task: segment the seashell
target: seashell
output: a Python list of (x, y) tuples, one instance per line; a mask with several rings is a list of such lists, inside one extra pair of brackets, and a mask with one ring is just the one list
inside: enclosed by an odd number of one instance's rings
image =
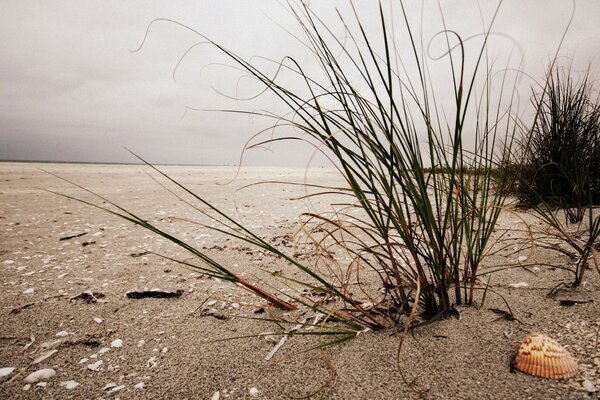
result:
[(525, 373), (536, 376), (554, 379), (560, 379), (573, 377), (577, 373), (578, 367), (577, 363), (573, 356), (554, 340), (554, 339), (539, 333), (532, 333), (524, 338), (512, 362), (512, 366), (518, 370)]

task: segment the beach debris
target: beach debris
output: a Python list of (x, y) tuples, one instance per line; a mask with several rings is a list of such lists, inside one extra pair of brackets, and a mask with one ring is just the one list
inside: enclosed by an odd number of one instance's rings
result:
[(30, 390), (31, 386), (31, 384), (27, 383), (29, 384), (24, 385), (22, 389), (23, 391), (27, 391)]
[(518, 260), (520, 263), (525, 261), (529, 258), (526, 256), (520, 256), (519, 255)]
[(590, 300), (582, 301), (576, 300), (564, 299), (559, 301), (561, 306), (569, 307), (574, 305), (577, 304), (584, 304), (589, 303), (594, 301)]
[(25, 290), (21, 293), (28, 295), (33, 294), (35, 290), (34, 288), (29, 288)]
[(105, 347), (101, 348), (98, 352), (98, 354), (102, 354), (106, 353), (111, 350), (110, 349), (109, 347)]
[(212, 394), (211, 400), (220, 400), (220, 392), (218, 391), (214, 393), (213, 392), (213, 396)]
[(232, 303), (231, 306), (234, 309), (239, 309), (241, 307), (239, 303)]
[(42, 381), (46, 381), (56, 375), (56, 371), (53, 369), (47, 368), (49, 369), (42, 369), (34, 372), (28, 375), (24, 380), (25, 382), (30, 383), (36, 383)]
[(149, 251), (142, 251), (138, 252), (130, 253), (130, 256), (135, 258), (140, 257), (146, 255), (150, 253)]
[(36, 364), (40, 363), (45, 360), (49, 358), (53, 355), (59, 351), (55, 349), (53, 350), (51, 350), (44, 354), (38, 357), (30, 363), (32, 364)]
[(116, 339), (111, 342), (111, 347), (115, 348), (119, 348), (123, 346), (123, 340), (121, 339)]
[(77, 238), (89, 234), (86, 232), (82, 232), (80, 233), (74, 233), (76, 234), (61, 237), (58, 241), (61, 242), (65, 240), (69, 240)]
[(64, 331), (60, 331), (55, 334), (55, 336), (60, 337), (64, 337), (69, 336), (69, 333), (68, 332), (63, 330)]
[(46, 387), (48, 384), (48, 382), (42, 381), (43, 382), (38, 382), (36, 385), (36, 386), (41, 387)]
[(529, 284), (525, 282), (520, 282), (514, 283), (507, 285), (511, 288), (522, 288), (529, 287)]
[(503, 319), (508, 321), (517, 320), (512, 313), (512, 312), (496, 308), (491, 308), (487, 309), (501, 316), (499, 319)]
[(226, 320), (230, 318), (225, 315), (220, 313), (217, 309), (213, 308), (207, 308), (203, 310), (202, 309), (201, 316), (211, 316), (217, 319), (222, 320)]
[(249, 395), (252, 397), (254, 397), (258, 396), (259, 391), (258, 390), (256, 387), (253, 387), (249, 389)]
[(547, 378), (556, 379), (560, 379), (573, 377), (577, 373), (578, 367), (576, 360), (560, 345), (553, 339), (540, 333), (532, 333), (524, 338), (511, 364), (512, 368), (531, 375)]
[(87, 365), (87, 368), (90, 370), (95, 371), (99, 371), (103, 362), (102, 360), (99, 360), (94, 363)]
[(27, 303), (22, 306), (14, 308), (9, 312), (12, 314), (17, 314), (21, 312), (25, 309), (30, 307), (34, 305), (36, 303)]
[(126, 297), (134, 299), (151, 298), (167, 298), (178, 297), (182, 295), (183, 291), (179, 289), (175, 291), (167, 291), (156, 288), (152, 289), (139, 291), (130, 291), (126, 293)]
[(582, 382), (582, 386), (588, 393), (596, 392), (598, 389), (590, 380), (586, 379)]
[(102, 319), (98, 317), (94, 317), (93, 320), (97, 323), (99, 324), (103, 322), (103, 320)]
[(144, 339), (140, 339), (137, 344), (138, 347), (143, 347), (145, 344), (146, 343)]
[(81, 232), (83, 233), (71, 234), (73, 235), (64, 236), (60, 238), (59, 237), (59, 241), (64, 241), (69, 240), (83, 236), (88, 234), (88, 232)]
[(60, 383), (60, 386), (62, 386), (66, 388), (67, 390), (71, 390), (74, 389), (80, 385), (77, 381), (73, 380), (68, 380), (70, 381), (65, 381)]
[(211, 300), (207, 302), (206, 305), (210, 307), (215, 306), (213, 305), (217, 304), (217, 300)]
[(92, 241), (85, 241), (80, 244), (84, 247), (86, 247), (90, 245), (96, 244), (96, 241), (94, 240), (90, 240)]
[(106, 300), (102, 300), (105, 296), (105, 294), (100, 292), (94, 292), (90, 290), (87, 290), (77, 295), (70, 298), (71, 301), (76, 300), (82, 300), (88, 303), (105, 302), (106, 302)]
[(104, 391), (112, 389), (118, 386), (116, 383), (109, 383), (107, 384), (103, 387), (103, 389)]

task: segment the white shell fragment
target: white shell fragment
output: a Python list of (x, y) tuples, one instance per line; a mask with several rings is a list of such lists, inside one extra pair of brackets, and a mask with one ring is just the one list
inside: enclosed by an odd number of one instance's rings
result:
[(68, 390), (71, 390), (79, 386), (80, 384), (77, 382), (73, 380), (68, 380), (70, 381), (65, 381), (60, 383), (60, 385), (64, 387)]
[(220, 400), (220, 392), (218, 391), (216, 392), (212, 395), (211, 400)]
[(111, 347), (115, 348), (119, 348), (123, 346), (123, 340), (119, 339), (116, 339), (111, 342)]
[(42, 369), (29, 374), (24, 380), (25, 382), (30, 383), (34, 383), (42, 381), (46, 381), (56, 375), (56, 373), (54, 369)]
[(69, 335), (69, 333), (68, 332), (63, 330), (63, 331), (58, 332), (55, 336), (60, 337), (65, 337)]
[(249, 389), (249, 392), (250, 396), (254, 397), (258, 396), (259, 391), (258, 390), (256, 387), (253, 387)]
[(143, 389), (145, 388), (145, 384), (144, 382), (140, 382), (134, 385), (135, 390), (136, 389)]
[(516, 282), (518, 283), (513, 283), (508, 285), (509, 287), (514, 288), (524, 288), (529, 286), (529, 284), (525, 282)]
[(102, 360), (98, 360), (98, 361), (92, 364), (87, 365), (87, 368), (93, 371), (97, 371), (99, 370), (101, 365), (103, 362)]
[(3, 367), (5, 368), (0, 368), (0, 378), (2, 378), (6, 377), (10, 375), (14, 372), (15, 368), (16, 367)]
[(94, 317), (93, 319), (96, 323), (100, 323), (99, 324), (103, 322), (103, 320), (102, 319), (98, 317)]

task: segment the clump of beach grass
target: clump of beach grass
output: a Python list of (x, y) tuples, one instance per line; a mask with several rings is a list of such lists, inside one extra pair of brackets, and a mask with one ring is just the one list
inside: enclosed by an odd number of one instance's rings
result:
[[(274, 66), (297, 78), (302, 88), (260, 68), (198, 32), (202, 43), (212, 45), (274, 95), (288, 111), (281, 115), (268, 112), (233, 110), (242, 113), (270, 118), (275, 122), (269, 131), (290, 127), (295, 134), (255, 141), (249, 148), (280, 140), (307, 140), (331, 161), (346, 183), (345, 187), (322, 187), (323, 195), (334, 192), (349, 198), (342, 208), (331, 214), (305, 213), (304, 226), (314, 244), (326, 252), (335, 246), (350, 254), (350, 263), (319, 257), (325, 268), (303, 262), (274, 245), (154, 166), (147, 163), (179, 197), (212, 222), (203, 226), (272, 253), (303, 274), (298, 278), (283, 277), (284, 282), (338, 299), (332, 306), (306, 299), (299, 294), (259, 288), (192, 245), (159, 228), (139, 216), (103, 198), (110, 206), (92, 204), (164, 237), (193, 255), (194, 262), (173, 259), (182, 265), (245, 287), (277, 306), (289, 310), (300, 304), (328, 316), (324, 319), (342, 324), (312, 332), (352, 337), (362, 330), (404, 325), (407, 329), (418, 312), (426, 320), (450, 316), (455, 304), (473, 304), (478, 272), (494, 241), (495, 227), (508, 197), (502, 160), (510, 151), (518, 119), (513, 108), (516, 94), (510, 56), (499, 68), (488, 54), (488, 44), (500, 2), (483, 34), (467, 43), (457, 32), (445, 28), (431, 40), (443, 44), (443, 50), (434, 57), (412, 24), (402, 2), (388, 14), (380, 3), (377, 11), (380, 20), (378, 32), (368, 32), (356, 10), (347, 18), (339, 14), (338, 26), (343, 30), (343, 39), (334, 33), (331, 22), (321, 20), (304, 1), (289, 7), (302, 33), (297, 37), (312, 51), (321, 73), (311, 76), (299, 61), (289, 56)], [(381, 291), (360, 288), (362, 276), (367, 269), (378, 275)], [(444, 64), (445, 77), (433, 79), (431, 63)], [(165, 21), (193, 30), (177, 22), (159, 19), (148, 26)], [(360, 290), (351, 288), (355, 280)]]
[(512, 188), (523, 207), (532, 209), (544, 224), (536, 233), (537, 239), (543, 247), (557, 250), (569, 255), (575, 267), (569, 268), (574, 274), (572, 286), (580, 286), (591, 259), (595, 265), (595, 245), (600, 235), (600, 216), (594, 214), (594, 209), (600, 202), (600, 103), (595, 95), (594, 86), (587, 71), (577, 80), (571, 68), (551, 66), (543, 86), (533, 95), (533, 102), (537, 107), (536, 117), (531, 128), (520, 137), (512, 158), (512, 168), (515, 172)]

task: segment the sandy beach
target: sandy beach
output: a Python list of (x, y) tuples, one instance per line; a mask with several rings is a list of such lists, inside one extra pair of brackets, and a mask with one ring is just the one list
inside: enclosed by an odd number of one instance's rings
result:
[[(219, 341), (228, 338), (283, 331), (285, 327), (252, 318), (278, 312), (267, 307), (266, 301), (229, 283), (199, 274), (150, 252), (188, 261), (189, 255), (166, 240), (106, 212), (49, 192), (54, 191), (92, 201), (93, 196), (43, 171), (55, 173), (101, 195), (186, 240), (246, 278), (285, 290), (281, 281), (264, 277), (278, 270), (294, 275), (289, 264), (191, 222), (199, 213), (157, 183), (143, 166), (15, 163), (0, 163), (0, 368), (16, 368), (0, 380), (0, 398), (7, 399), (399, 399), (597, 399), (600, 393), (600, 277), (593, 268), (586, 271), (584, 284), (575, 290), (560, 290), (554, 298), (545, 296), (553, 287), (572, 278), (564, 269), (536, 267), (536, 263), (566, 266), (570, 262), (567, 256), (543, 249), (496, 255), (485, 260), (485, 269), (509, 262), (526, 264), (530, 267), (505, 269), (492, 274), (484, 307), (457, 307), (461, 317), (442, 320), (417, 328), (407, 337), (398, 355), (401, 334), (393, 330), (366, 333), (340, 344), (306, 352), (329, 338), (308, 335), (290, 336), (270, 360), (265, 360), (281, 336), (256, 337)], [(243, 188), (258, 181), (281, 181), (341, 184), (333, 169), (243, 168), (236, 177), (235, 167), (165, 166), (165, 171), (271, 242), (302, 258), (304, 248), (298, 235), (300, 214), (307, 211), (326, 212), (338, 199), (327, 197), (292, 200), (305, 194), (301, 186), (270, 183)], [(541, 332), (559, 341), (579, 361), (579, 373), (569, 380), (548, 380), (510, 371), (510, 362), (524, 336), (531, 332)], [(498, 228), (508, 229), (533, 219), (525, 211), (513, 210), (503, 214)], [(129, 298), (125, 293), (155, 288), (183, 293), (173, 298)], [(30, 384), (24, 380), (30, 373), (46, 368), (55, 370), (56, 375)], [(301, 308), (288, 315), (273, 315), (294, 321), (313, 318), (313, 311)], [(507, 303), (516, 319), (508, 319), (490, 309), (507, 310)], [(582, 386), (586, 380), (599, 390), (592, 393)], [(565, 299), (581, 302), (568, 307), (559, 302)], [(218, 313), (202, 312), (209, 303)], [(515, 288), (508, 285), (524, 281), (528, 286)], [(94, 298), (79, 296), (89, 290)]]

